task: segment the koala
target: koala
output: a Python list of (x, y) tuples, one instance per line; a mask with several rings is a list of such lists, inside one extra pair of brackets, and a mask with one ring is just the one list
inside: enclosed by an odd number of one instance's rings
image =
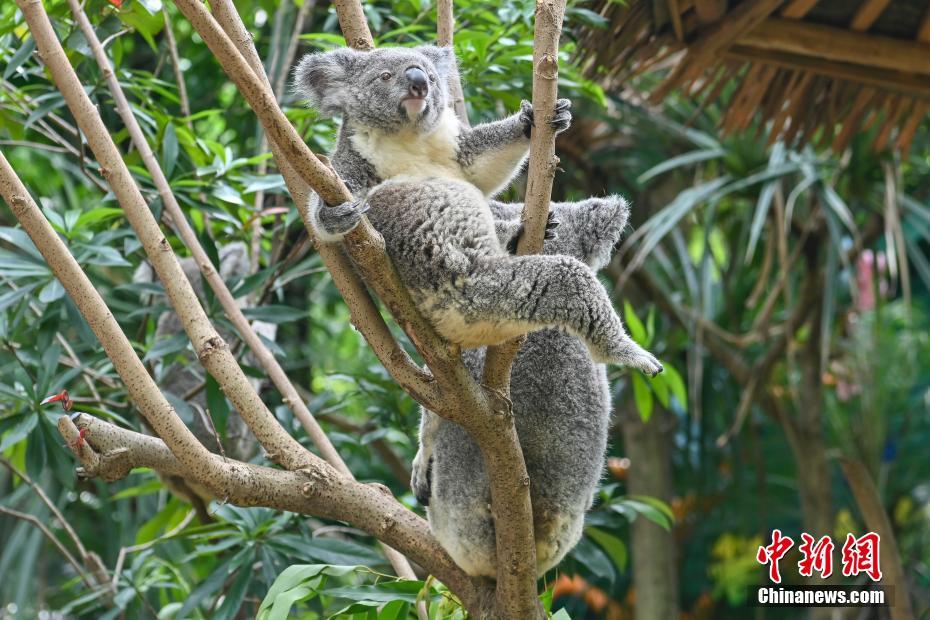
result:
[[(515, 423), (530, 480), (539, 576), (558, 564), (581, 537), (585, 513), (591, 506), (596, 487), (602, 473), (612, 403), (604, 365), (593, 362), (584, 344), (576, 337), (559, 330), (549, 329), (530, 333), (512, 366), (511, 395)], [(420, 447), (413, 464), (411, 486), (419, 502), (426, 507), (432, 531), (460, 567), (472, 576), (496, 577), (496, 541), (490, 506), (490, 486), (479, 448), (462, 427), (424, 409), (421, 416)], [(553, 203), (552, 212), (559, 222), (558, 235), (545, 241), (543, 253), (573, 256), (597, 270), (606, 266), (627, 222), (629, 209), (623, 198), (592, 198), (576, 203)], [(522, 205), (490, 202), (504, 240), (518, 234)], [(463, 361), (476, 380), (483, 372), (485, 348), (463, 350)]]
[[(310, 227), (322, 242), (339, 241), (365, 215), (384, 238), (387, 251), (418, 308), (443, 338), (464, 348), (494, 345), (541, 328), (557, 327), (580, 337), (596, 360), (632, 366), (653, 375), (663, 368), (656, 358), (629, 338), (607, 295), (591, 268), (574, 257), (563, 255), (512, 256), (500, 241), (488, 199), (510, 183), (526, 159), (533, 119), (532, 105), (525, 102), (518, 113), (496, 122), (465, 128), (454, 117), (446, 84), (456, 60), (450, 48), (423, 46), (416, 48), (390, 48), (364, 52), (347, 49), (304, 56), (296, 70), (296, 89), (324, 114), (341, 114), (343, 122), (332, 161), (335, 170), (342, 176), (357, 200), (330, 207), (315, 198), (308, 209)], [(565, 130), (570, 122), (569, 103), (565, 99), (557, 103), (553, 120), (556, 131)]]
[[(539, 490), (533, 497), (541, 571), (556, 563), (578, 539), (583, 517), (602, 466), (609, 403), (603, 362), (628, 365), (653, 376), (663, 369), (657, 359), (630, 339), (592, 268), (605, 265), (626, 221), (628, 209), (622, 199), (612, 198), (554, 205), (544, 254), (518, 257), (507, 251), (521, 234), (520, 205), (508, 205), (491, 200), (519, 174), (527, 157), (534, 116), (531, 104), (523, 102), (518, 112), (502, 120), (469, 128), (459, 123), (449, 105), (447, 78), (455, 68), (455, 56), (449, 48), (422, 46), (414, 49), (340, 50), (303, 57), (295, 72), (295, 89), (323, 113), (343, 117), (332, 163), (356, 199), (332, 207), (312, 199), (307, 222), (321, 242), (339, 242), (365, 215), (385, 240), (387, 251), (421, 312), (444, 338), (465, 349), (464, 361), (478, 378), (483, 361), (483, 347), (533, 332), (518, 358), (512, 382), (515, 411), (530, 411), (538, 399), (552, 401), (535, 413), (526, 413), (516, 426), (523, 442), (538, 447), (529, 476)], [(477, 448), (461, 428), (424, 411), (413, 486), (428, 509), (431, 526), (446, 550), (469, 574), (494, 576), (494, 534), (490, 519), (488, 483)], [(558, 100), (550, 122), (558, 133), (567, 129), (571, 119), (568, 100)], [(568, 234), (552, 235), (557, 220)], [(591, 458), (578, 469), (579, 451)]]

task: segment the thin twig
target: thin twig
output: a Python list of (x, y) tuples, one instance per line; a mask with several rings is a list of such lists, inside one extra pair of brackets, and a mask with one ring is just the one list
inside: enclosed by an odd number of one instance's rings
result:
[(146, 550), (165, 540), (174, 536), (183, 530), (189, 524), (196, 514), (196, 510), (190, 510), (179, 524), (161, 536), (145, 543), (121, 548), (119, 552), (117, 561), (113, 571), (111, 583), (111, 588), (115, 589), (118, 585), (118, 581), (122, 570), (126, 555), (132, 553)]
[(165, 5), (162, 10), (165, 26), (165, 30), (166, 40), (177, 84), (181, 111), (186, 120), (187, 126), (193, 135), (194, 129), (190, 119), (191, 111), (186, 83), (181, 66), (177, 45), (174, 35), (170, 15)]
[(93, 589), (95, 585), (81, 565), (67, 549), (57, 538), (38, 518), (33, 515), (17, 511), (0, 505), (0, 513), (6, 514), (15, 518), (31, 523), (41, 531), (55, 546), (65, 558), (74, 568), (87, 587)]

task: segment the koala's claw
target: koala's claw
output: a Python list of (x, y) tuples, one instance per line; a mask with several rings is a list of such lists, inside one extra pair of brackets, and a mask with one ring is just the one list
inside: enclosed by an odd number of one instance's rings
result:
[[(570, 110), (571, 105), (571, 101), (567, 99), (558, 99), (555, 104), (553, 117), (549, 122), (556, 134), (566, 131), (570, 125), (572, 118)], [(524, 124), (524, 133), (527, 138), (530, 137), (532, 128), (534, 125), (534, 113), (532, 104), (525, 100), (521, 102), (520, 117)]]
[(571, 101), (567, 99), (557, 99), (554, 110), (554, 114), (550, 123), (556, 134), (563, 132), (569, 128), (572, 119), (572, 115), (570, 111)]
[(419, 451), (413, 463), (411, 479), (411, 488), (418, 502), (425, 507), (429, 505), (431, 493), (431, 482), (433, 461), (433, 457), (428, 458), (425, 468), (423, 467), (421, 455)]
[[(554, 219), (554, 212), (550, 211), (548, 212), (544, 235), (544, 240), (552, 240), (557, 238), (556, 228), (560, 225), (559, 221)], [(507, 249), (510, 254), (517, 254), (517, 245), (525, 230), (525, 225), (521, 222), (517, 231), (507, 244)]]
[(632, 367), (636, 368), (649, 376), (654, 377), (663, 372), (664, 368), (660, 361), (646, 350), (642, 349), (632, 356), (628, 363)]
[(325, 206), (320, 209), (319, 214), (319, 220), (323, 227), (329, 234), (336, 235), (340, 235), (345, 234), (352, 230), (359, 222), (362, 216), (371, 208), (367, 201), (348, 201), (335, 206)]

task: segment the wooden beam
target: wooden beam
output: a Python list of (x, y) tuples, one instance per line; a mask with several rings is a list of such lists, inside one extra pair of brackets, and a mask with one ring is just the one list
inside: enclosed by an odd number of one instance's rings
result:
[(768, 63), (787, 68), (805, 70), (816, 74), (868, 85), (896, 93), (916, 97), (930, 101), (930, 81), (923, 77), (888, 71), (884, 69), (825, 60), (819, 57), (785, 53), (739, 45), (732, 48), (726, 52), (725, 56), (735, 60)]
[(792, 0), (787, 3), (780, 13), (782, 17), (792, 19), (801, 19), (816, 5), (819, 0)]
[(752, 31), (745, 34), (737, 40), (738, 45), (775, 52), (817, 57), (827, 60), (930, 76), (930, 44), (855, 32), (829, 26), (779, 18), (769, 18)]
[(725, 15), (728, 5), (727, 0), (695, 0), (694, 6), (698, 19), (701, 24), (709, 24), (717, 21)]
[(783, 0), (745, 0), (728, 13), (726, 18), (711, 25), (688, 47), (688, 52), (662, 84), (655, 89), (651, 97), (652, 102), (659, 102), (675, 87), (693, 80), (713, 62), (718, 53), (730, 46), (742, 34), (753, 29), (781, 5)]
[(889, 4), (891, 0), (866, 0), (859, 6), (850, 23), (850, 29), (863, 32), (868, 30), (874, 23)]
[(924, 16), (916, 38), (921, 42), (930, 43), (930, 8), (929, 8)]
[(684, 33), (681, 16), (681, 11), (678, 0), (667, 0), (669, 14), (670, 18), (676, 38), (680, 42), (684, 42)]

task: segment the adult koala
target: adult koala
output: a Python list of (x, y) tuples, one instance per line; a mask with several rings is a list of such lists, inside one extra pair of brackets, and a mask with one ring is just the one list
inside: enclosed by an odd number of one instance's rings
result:
[[(581, 537), (585, 513), (590, 507), (603, 467), (611, 405), (605, 365), (594, 362), (582, 341), (563, 331), (551, 329), (530, 333), (512, 366), (511, 395), (515, 424), (530, 479), (538, 569), (540, 575), (559, 563)], [(469, 574), (496, 577), (496, 546), (489, 483), (479, 447), (460, 426), (424, 409), (421, 416), (420, 447), (413, 464), (411, 485), (419, 502), (426, 507), (432, 531), (456, 562)], [(606, 266), (626, 224), (629, 210), (622, 197), (590, 198), (577, 203), (554, 203), (550, 209), (559, 223), (558, 236), (545, 242), (543, 253), (574, 256), (597, 270)], [(492, 202), (491, 207), (503, 235), (519, 231), (522, 205)], [(481, 377), (486, 349), (463, 350), (463, 360), (476, 380)]]
[[(626, 221), (628, 206), (619, 198), (593, 199), (576, 204), (555, 205), (554, 213), (566, 232), (548, 243), (544, 255), (512, 256), (506, 249), (520, 233), (519, 206), (489, 201), (513, 179), (526, 160), (534, 117), (531, 105), (524, 101), (519, 112), (498, 122), (463, 127), (450, 109), (446, 83), (456, 64), (449, 48), (425, 47), (359, 52), (347, 49), (304, 57), (295, 71), (295, 88), (323, 113), (341, 115), (343, 122), (331, 161), (357, 200), (333, 206), (311, 201), (308, 223), (322, 242), (338, 241), (356, 225), (364, 212), (384, 238), (387, 250), (420, 310), (443, 337), (466, 348), (497, 344), (518, 335), (554, 327), (560, 330), (533, 334), (520, 356), (511, 382), (517, 425), (531, 477), (541, 572), (558, 562), (579, 537), (583, 518), (602, 467), (608, 406), (604, 369), (591, 360), (630, 365), (652, 375), (663, 370), (658, 360), (630, 339), (591, 266), (603, 266)], [(494, 539), (488, 484), (478, 449), (463, 430), (425, 411), (414, 483), (437, 537), (456, 562), (471, 574), (495, 576)], [(551, 123), (558, 132), (570, 123), (569, 101), (558, 100)], [(474, 350), (464, 355), (469, 366), (478, 377), (484, 354)], [(533, 410), (534, 400), (550, 401)]]

